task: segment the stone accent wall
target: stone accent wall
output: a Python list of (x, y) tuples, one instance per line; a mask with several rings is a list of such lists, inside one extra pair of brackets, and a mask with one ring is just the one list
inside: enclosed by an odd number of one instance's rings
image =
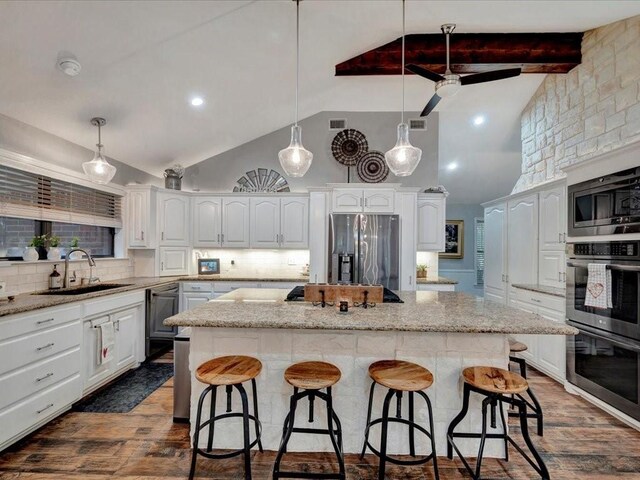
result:
[(564, 176), (561, 169), (640, 140), (640, 16), (636, 16), (585, 33), (582, 45), (582, 63), (567, 74), (548, 75), (524, 110), (522, 116), (522, 175), (514, 188), (514, 192), (525, 190), (537, 184)]

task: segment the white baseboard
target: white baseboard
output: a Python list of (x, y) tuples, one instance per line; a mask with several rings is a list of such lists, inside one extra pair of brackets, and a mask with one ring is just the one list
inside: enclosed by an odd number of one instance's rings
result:
[(601, 409), (630, 427), (640, 431), (640, 421), (639, 421), (616, 409), (610, 405), (592, 395), (576, 386), (566, 381), (564, 385), (567, 392), (571, 394), (579, 396)]

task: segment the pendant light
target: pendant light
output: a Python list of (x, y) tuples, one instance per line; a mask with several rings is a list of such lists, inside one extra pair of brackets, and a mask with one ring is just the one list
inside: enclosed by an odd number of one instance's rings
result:
[(98, 139), (97, 150), (92, 161), (86, 162), (82, 164), (83, 170), (92, 182), (100, 184), (106, 184), (110, 182), (116, 173), (116, 168), (108, 163), (103, 154), (102, 151), (103, 146), (101, 142), (101, 127), (106, 124), (106, 120), (104, 118), (96, 117), (91, 119), (91, 124), (98, 127)]
[(286, 148), (280, 151), (278, 155), (281, 166), (287, 175), (293, 177), (302, 177), (308, 170), (312, 162), (313, 154), (302, 145), (301, 134), (301, 129), (298, 125), (298, 101), (299, 79), (299, 0), (294, 0), (296, 3), (296, 86), (295, 109), (295, 122), (291, 130), (291, 138), (290, 145)]
[(405, 0), (402, 0), (402, 26), (403, 24), (401, 64), (402, 62), (402, 107), (401, 122), (397, 128), (397, 140), (396, 144), (392, 149), (385, 153), (385, 159), (392, 173), (397, 176), (408, 176), (413, 173), (421, 159), (422, 149), (412, 146), (409, 140), (409, 127), (404, 121), (405, 99)]

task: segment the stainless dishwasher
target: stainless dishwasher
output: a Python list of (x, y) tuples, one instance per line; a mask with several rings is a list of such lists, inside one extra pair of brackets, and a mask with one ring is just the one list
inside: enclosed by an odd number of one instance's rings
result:
[(185, 328), (174, 337), (174, 375), (173, 398), (173, 422), (188, 423), (190, 418), (191, 375), (189, 368), (190, 334), (192, 328)]
[(177, 314), (179, 311), (179, 285), (176, 283), (152, 288), (146, 290), (146, 330), (145, 334), (146, 346), (146, 356), (148, 358), (171, 348), (174, 336), (178, 333), (178, 328), (165, 326), (163, 323), (165, 319)]

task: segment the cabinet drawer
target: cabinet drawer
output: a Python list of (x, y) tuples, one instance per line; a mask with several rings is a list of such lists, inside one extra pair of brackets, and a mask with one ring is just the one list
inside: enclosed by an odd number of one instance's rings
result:
[(257, 282), (253, 283), (249, 282), (216, 282), (214, 285), (214, 292), (226, 293), (241, 288), (259, 288), (259, 284)]
[(81, 304), (75, 305), (66, 307), (45, 309), (27, 313), (8, 316), (0, 319), (0, 341), (13, 337), (42, 330), (74, 320), (81, 318)]
[(0, 412), (0, 423), (3, 427), (0, 431), (0, 445), (36, 425), (52, 417), (61, 410), (79, 399), (81, 394), (81, 379), (78, 373), (50, 387)]
[(21, 399), (29, 396), (79, 372), (80, 362), (81, 362), (80, 349), (81, 348), (77, 347), (72, 350), (51, 358), (45, 361), (33, 364), (26, 368), (17, 370), (0, 378), (0, 390), (3, 394), (0, 398), (0, 410), (1, 410)]
[(0, 375), (15, 369), (46, 358), (77, 346), (81, 343), (82, 332), (81, 323), (78, 321), (60, 327), (6, 341), (0, 342), (0, 349), (2, 353), (2, 361), (0, 364)]
[(560, 297), (534, 292), (519, 290), (518, 294), (518, 298), (522, 301), (541, 307), (556, 311), (563, 314), (565, 310), (565, 299)]
[(183, 292), (209, 293), (213, 292), (213, 282), (183, 282), (182, 284)]

